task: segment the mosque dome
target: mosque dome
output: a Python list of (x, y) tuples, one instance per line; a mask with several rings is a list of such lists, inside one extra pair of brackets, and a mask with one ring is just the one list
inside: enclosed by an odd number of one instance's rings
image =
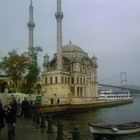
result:
[(64, 45), (62, 48), (62, 52), (65, 53), (85, 53), (80, 47), (76, 45), (71, 43), (71, 40), (68, 45)]

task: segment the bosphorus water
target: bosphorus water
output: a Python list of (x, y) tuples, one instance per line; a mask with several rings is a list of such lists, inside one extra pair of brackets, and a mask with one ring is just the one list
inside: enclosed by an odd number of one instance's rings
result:
[[(90, 122), (104, 124), (109, 124), (124, 123), (136, 121), (140, 121), (140, 98), (135, 98), (133, 103), (122, 105), (117, 106), (113, 107), (103, 108), (95, 109), (89, 112), (79, 113), (70, 115), (66, 115), (68, 116), (64, 118), (64, 128), (68, 129), (72, 129), (74, 125), (79, 125), (80, 128), (88, 129), (88, 123)], [(140, 140), (140, 133), (138, 134), (136, 134), (128, 136), (122, 137), (121, 140)]]

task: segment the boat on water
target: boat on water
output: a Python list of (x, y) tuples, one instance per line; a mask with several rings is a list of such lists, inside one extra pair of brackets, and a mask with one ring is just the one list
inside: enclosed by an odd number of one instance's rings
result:
[(132, 99), (132, 96), (129, 91), (119, 92), (113, 92), (112, 90), (109, 90), (105, 91), (100, 91), (98, 98), (98, 99), (105, 100), (125, 100)]
[(129, 123), (120, 124), (116, 125), (118, 124), (113, 125), (115, 124), (111, 125), (99, 125), (90, 123), (88, 124), (90, 131), (93, 135), (97, 135), (110, 136), (118, 136), (132, 134), (140, 132), (140, 122), (133, 122)]

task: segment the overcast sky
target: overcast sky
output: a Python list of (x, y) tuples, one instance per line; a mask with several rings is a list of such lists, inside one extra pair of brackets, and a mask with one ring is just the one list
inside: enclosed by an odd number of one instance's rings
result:
[[(72, 43), (79, 46), (92, 57), (94, 54), (98, 60), (98, 75), (99, 83), (105, 83), (112, 84), (110, 83), (120, 84), (120, 72), (126, 72), (127, 76), (127, 80), (128, 84), (140, 85), (140, 0), (62, 0), (62, 10), (64, 15), (63, 24), (63, 45), (67, 44), (71, 38)], [(3, 56), (13, 49), (18, 49), (19, 52), (23, 52), (27, 51), (28, 45), (28, 30), (27, 25), (30, 0), (2, 0), (0, 6), (0, 56)], [(56, 20), (54, 14), (56, 11), (56, 0), (33, 0), (34, 12), (34, 21), (36, 25), (34, 32), (34, 45), (43, 47), (43, 53), (39, 53), (41, 58), (46, 52), (52, 57), (56, 50)], [(101, 81), (105, 79), (105, 81)]]

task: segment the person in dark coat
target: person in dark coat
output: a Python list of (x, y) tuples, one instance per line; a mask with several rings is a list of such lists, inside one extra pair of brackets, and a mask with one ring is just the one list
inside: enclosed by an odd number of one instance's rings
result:
[(23, 114), (25, 119), (26, 118), (28, 117), (29, 107), (29, 102), (26, 97), (25, 97), (23, 101), (22, 100), (21, 108), (21, 112), (20, 116), (21, 118)]
[(57, 102), (57, 104), (60, 104), (60, 99), (58, 97)]
[(8, 140), (11, 140), (12, 138), (12, 131), (13, 117), (13, 113), (10, 105), (7, 105), (5, 108), (5, 119), (7, 124), (8, 132)]
[(11, 108), (13, 116), (13, 120), (11, 121), (13, 121), (12, 128), (12, 133), (14, 137), (15, 133), (15, 129), (16, 125), (17, 111), (17, 102), (15, 98), (14, 98), (11, 103), (10, 106), (11, 104)]
[(17, 115), (19, 118), (21, 111), (21, 102), (19, 97), (17, 100)]
[(1, 131), (4, 126), (5, 126), (4, 121), (4, 109), (2, 107), (2, 103), (0, 103), (0, 140), (2, 139), (1, 136)]
[(9, 140), (11, 140), (13, 135), (14, 136), (15, 136), (15, 132), (16, 122), (17, 106), (16, 100), (14, 100), (9, 104), (11, 105), (6, 106), (5, 111), (5, 119), (7, 124), (8, 130), (8, 136)]

